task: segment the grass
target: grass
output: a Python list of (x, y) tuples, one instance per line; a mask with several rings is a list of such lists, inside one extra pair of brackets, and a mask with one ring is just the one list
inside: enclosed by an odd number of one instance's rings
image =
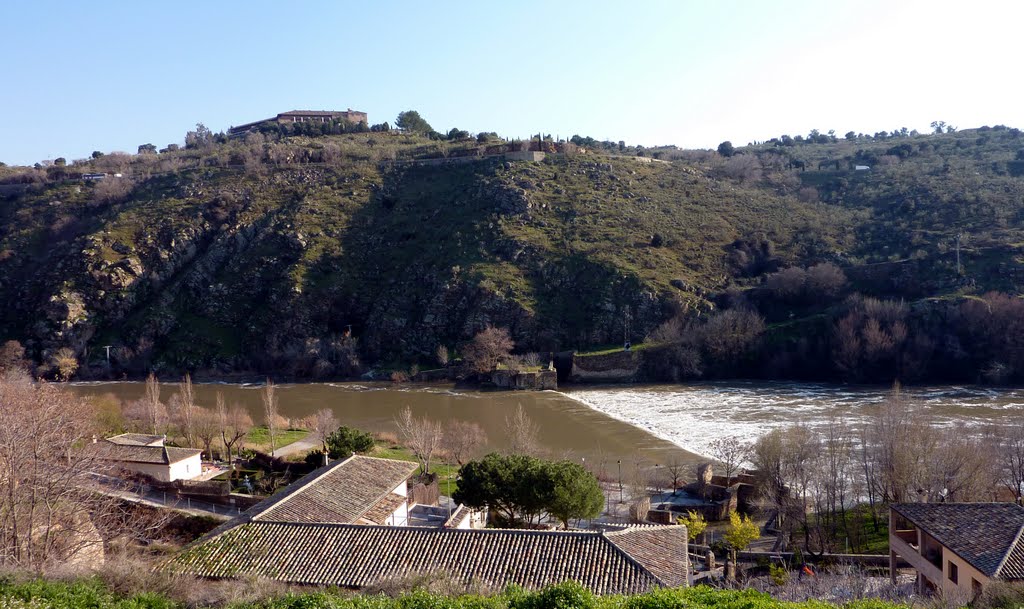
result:
[[(625, 350), (621, 344), (616, 346), (606, 347), (600, 347), (596, 349), (578, 353), (576, 354), (582, 357), (607, 355), (615, 353), (624, 352)], [(659, 343), (636, 343), (631, 345), (631, 352), (639, 351), (659, 346)]]
[[(246, 437), (246, 446), (260, 450), (266, 450), (270, 448), (270, 439), (269, 430), (264, 426), (259, 426), (252, 429)], [(276, 432), (274, 440), (274, 449), (276, 450), (300, 440), (310, 434), (309, 430), (291, 429), (287, 430), (280, 430)]]
[[(441, 494), (450, 497), (457, 489), (457, 478), (459, 466), (440, 463), (432, 460), (430, 471), (438, 476), (439, 489)], [(392, 445), (387, 446), (377, 445), (370, 456), (386, 459), (399, 460), (418, 462), (418, 460), (408, 448)]]

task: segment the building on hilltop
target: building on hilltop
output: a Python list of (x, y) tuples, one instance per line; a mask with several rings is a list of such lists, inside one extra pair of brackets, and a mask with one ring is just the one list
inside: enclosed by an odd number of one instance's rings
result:
[(346, 122), (350, 124), (368, 123), (368, 117), (367, 113), (349, 109), (345, 111), (328, 111), (296, 110), (280, 113), (274, 117), (233, 127), (228, 130), (229, 135), (237, 135), (249, 132), (261, 125), (272, 122), (280, 124), (311, 122), (325, 123), (336, 122)]
[(890, 568), (894, 583), (898, 558), (902, 558), (917, 571), (917, 586), (920, 593), (931, 592), (976, 597), (990, 584), (996, 581), (1024, 581), (1024, 507), (1013, 503), (916, 503), (891, 505), (889, 525)]
[(292, 584), (332, 586), (361, 589), (405, 578), (442, 572), (467, 586), (479, 584), (500, 589), (511, 583), (532, 589), (569, 580), (577, 581), (598, 594), (640, 593), (652, 588), (687, 585), (689, 568), (686, 526), (636, 527), (613, 532), (482, 529), (470, 510), (461, 505), (446, 518), (443, 508), (396, 505), (417, 463), (355, 456), (315, 471), (281, 494), (261, 503), (209, 533), (162, 566), (165, 571), (210, 578), (265, 577)]

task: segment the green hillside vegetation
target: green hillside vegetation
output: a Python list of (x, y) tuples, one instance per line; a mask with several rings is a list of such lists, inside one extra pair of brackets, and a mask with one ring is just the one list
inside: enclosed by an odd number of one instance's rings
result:
[[(899, 132), (841, 139), (819, 133), (712, 152), (632, 147), (577, 137), (570, 144), (507, 142), (493, 135), (352, 129), (331, 126), (273, 127), (232, 139), (197, 128), (184, 148), (137, 154), (95, 154), (93, 159), (33, 168), (0, 168), (0, 322), (0, 337), (20, 341), (42, 373), (55, 374), (58, 351), (77, 359), (79, 377), (139, 375), (146, 371), (275, 374), (307, 378), (351, 377), (377, 366), (431, 365), (439, 345), (454, 351), (488, 325), (507, 327), (522, 353), (594, 349), (623, 341), (655, 340), (665, 348), (648, 350), (646, 371), (654, 379), (743, 376), (891, 381), (946, 377), (999, 382), (1024, 377), (1024, 348), (1002, 343), (1024, 333), (1013, 321), (1024, 276), (1024, 139), (1018, 129), (996, 127), (926, 135)], [(491, 153), (531, 146), (554, 152), (541, 162), (511, 162)], [(994, 290), (1007, 294), (991, 314)], [(92, 171), (109, 174), (103, 180), (83, 180)], [(970, 309), (980, 301), (989, 313)]]
[[(704, 587), (657, 590), (641, 595), (597, 597), (577, 584), (569, 582), (530, 593), (514, 587), (499, 594), (446, 596), (419, 590), (394, 596), (379, 594), (355, 595), (338, 590), (298, 592), (229, 604), (236, 609), (552, 609), (704, 609), (830, 609), (836, 607), (847, 609), (885, 609), (908, 606), (875, 600), (857, 600), (838, 605), (819, 601), (789, 602), (775, 600), (767, 594), (750, 590), (716, 590)], [(179, 603), (155, 590), (128, 596), (114, 593), (96, 580), (83, 580), (67, 583), (38, 580), (18, 583), (0, 580), (0, 600), (7, 609), (176, 609), (183, 607), (206, 607), (208, 603)], [(248, 596), (259, 596), (259, 590), (248, 590)], [(190, 592), (194, 595), (203, 591), (200, 586)]]

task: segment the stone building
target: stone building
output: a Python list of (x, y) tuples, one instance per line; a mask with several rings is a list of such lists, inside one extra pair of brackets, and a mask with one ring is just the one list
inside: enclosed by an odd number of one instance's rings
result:
[(330, 111), (296, 110), (280, 113), (274, 117), (229, 128), (229, 135), (237, 135), (246, 133), (263, 124), (273, 122), (280, 124), (292, 123), (311, 122), (327, 123), (332, 122), (347, 122), (351, 124), (368, 123), (368, 117), (367, 113), (349, 109), (345, 111)]

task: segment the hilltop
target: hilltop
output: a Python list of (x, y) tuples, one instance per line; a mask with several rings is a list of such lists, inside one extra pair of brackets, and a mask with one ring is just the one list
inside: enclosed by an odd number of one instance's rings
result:
[[(654, 344), (650, 377), (745, 376), (879, 380), (930, 378), (955, 370), (973, 381), (995, 370), (992, 380), (1015, 378), (1024, 372), (1024, 354), (1009, 353), (969, 323), (970, 304), (992, 290), (1016, 296), (1024, 283), (1024, 141), (1019, 130), (1001, 126), (936, 134), (812, 135), (713, 151), (646, 149), (590, 140), (507, 142), (490, 134), (400, 132), (375, 126), (374, 131), (275, 129), (230, 138), (198, 129), (183, 149), (146, 147), (139, 155), (112, 154), (39, 168), (0, 168), (0, 270), (0, 338), (20, 340), (33, 360), (56, 374), (56, 356), (75, 356), (81, 376), (197, 371), (212, 375), (272, 373), (307, 378), (349, 378), (372, 367), (432, 365), (438, 345), (454, 350), (487, 325), (508, 327), (520, 353), (596, 349), (629, 340)], [(506, 152), (546, 150), (543, 161), (521, 161)], [(858, 342), (852, 354), (843, 340), (843, 331)]]

